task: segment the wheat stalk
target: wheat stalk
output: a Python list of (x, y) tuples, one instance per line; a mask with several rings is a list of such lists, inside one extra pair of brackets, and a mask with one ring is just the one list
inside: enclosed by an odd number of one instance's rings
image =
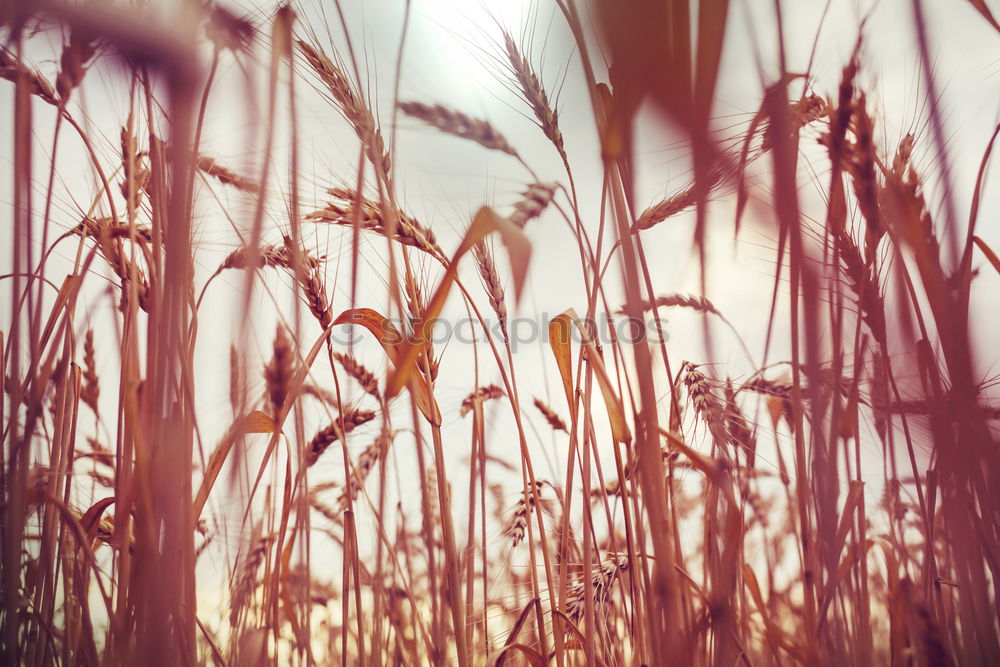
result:
[(80, 399), (93, 411), (95, 415), (99, 415), (98, 402), (100, 391), (99, 381), (96, 370), (95, 352), (93, 341), (93, 329), (88, 329), (84, 338), (84, 370), (83, 377), (84, 383), (81, 390)]
[(534, 405), (540, 412), (548, 423), (554, 430), (568, 432), (568, 429), (565, 423), (555, 411), (538, 398), (534, 398)]
[(486, 290), (491, 307), (497, 316), (505, 343), (509, 341), (507, 325), (507, 311), (504, 299), (504, 291), (490, 251), (482, 241), (473, 246), (473, 252), (483, 285)]
[(316, 433), (307, 446), (305, 454), (306, 467), (314, 465), (330, 445), (339, 440), (359, 426), (371, 421), (376, 416), (373, 411), (348, 408), (341, 412), (337, 419)]
[(527, 223), (541, 215), (552, 201), (558, 186), (553, 183), (533, 183), (521, 194), (521, 198), (514, 206), (514, 212), (508, 217), (514, 224), (523, 229)]
[(404, 113), (428, 124), (445, 133), (473, 141), (488, 149), (503, 152), (515, 157), (519, 157), (517, 153), (510, 145), (501, 133), (487, 121), (471, 117), (461, 112), (451, 109), (439, 104), (435, 105), (428, 105), (417, 102), (400, 102), (399, 109)]
[(238, 190), (249, 193), (256, 193), (259, 189), (257, 183), (249, 179), (239, 175), (218, 163), (216, 159), (203, 155), (199, 155), (195, 160), (196, 168), (226, 185), (231, 186)]
[(230, 611), (230, 624), (236, 626), (243, 610), (257, 585), (257, 572), (264, 561), (270, 548), (274, 541), (273, 535), (263, 535), (252, 541), (250, 547), (244, 557), (242, 564), (234, 581)]
[[(693, 184), (645, 209), (636, 219), (633, 230), (646, 230), (694, 206), (698, 200), (698, 187)], [(727, 176), (729, 172), (727, 168), (717, 164), (709, 171), (705, 187), (706, 191), (710, 191), (721, 183)]]
[(267, 386), (267, 394), (273, 415), (280, 414), (287, 398), (294, 373), (294, 358), (291, 346), (283, 327), (278, 325), (273, 345), (272, 358), (263, 371)]
[[(375, 231), (384, 235), (388, 235), (388, 225), (384, 219), (381, 206), (350, 191), (340, 188), (333, 188), (328, 191), (335, 198), (325, 206), (307, 215), (306, 219), (318, 222), (327, 222), (347, 226), (353, 225), (355, 214), (359, 215), (359, 224), (362, 229)], [(444, 253), (438, 245), (435, 236), (431, 230), (397, 209), (395, 216), (396, 221), (394, 239), (400, 243), (419, 249), (430, 254), (441, 262), (447, 261)]]
[(20, 80), (26, 81), (30, 94), (38, 97), (52, 106), (59, 106), (59, 101), (51, 84), (47, 79), (37, 72), (21, 64), (7, 49), (0, 47), (0, 77), (15, 83)]
[[(607, 558), (598, 566), (592, 569), (592, 598), (596, 604), (606, 604), (610, 598), (611, 590), (621, 573), (629, 569), (629, 560), (627, 554), (609, 554)], [(586, 589), (584, 581), (577, 581), (571, 586), (565, 606), (566, 615), (573, 623), (578, 623), (584, 617)]]
[(349, 354), (338, 353), (334, 353), (333, 356), (341, 365), (347, 374), (351, 377), (368, 393), (377, 399), (381, 401), (381, 394), (379, 390), (378, 382), (373, 373), (363, 366), (359, 361)]
[(730, 442), (730, 437), (726, 431), (725, 420), (725, 411), (721, 402), (715, 394), (707, 377), (699, 370), (697, 366), (688, 362), (683, 362), (679, 372), (679, 376), (687, 389), (688, 393), (696, 412), (708, 427), (717, 445), (721, 446)]
[(297, 40), (296, 44), (310, 66), (315, 71), (343, 112), (344, 116), (354, 129), (365, 150), (365, 154), (385, 182), (389, 182), (391, 170), (391, 157), (385, 148), (385, 143), (369, 108), (340, 67), (334, 64), (326, 54), (302, 40)]
[(541, 499), (541, 490), (549, 483), (543, 480), (536, 480), (534, 485), (529, 484), (529, 490), (519, 498), (510, 517), (506, 523), (503, 533), (511, 537), (512, 547), (517, 547), (523, 540), (527, 533), (528, 522), (536, 503), (536, 496)]
[[(640, 309), (644, 312), (651, 311), (661, 307), (682, 307), (692, 309), (700, 312), (721, 315), (720, 311), (716, 308), (714, 304), (706, 298), (701, 296), (678, 294), (670, 294), (656, 297), (652, 303), (643, 300), (639, 304)], [(627, 312), (624, 307), (616, 311), (622, 315)]]
[(557, 150), (563, 161), (567, 162), (564, 140), (558, 122), (558, 114), (552, 107), (540, 80), (529, 62), (521, 53), (509, 32), (503, 31), (505, 52), (514, 77), (525, 99), (531, 108), (544, 134)]
[(355, 501), (364, 485), (370, 472), (380, 460), (384, 460), (389, 447), (392, 442), (394, 434), (388, 431), (383, 431), (377, 438), (362, 451), (348, 476), (349, 481), (337, 499), (336, 508), (338, 513), (343, 512), (348, 507), (350, 503)]
[(489, 386), (480, 387), (463, 399), (460, 410), (460, 416), (464, 417), (473, 410), (475, 405), (483, 402), (487, 400), (495, 400), (504, 397), (506, 394), (503, 389), (496, 385), (487, 385)]

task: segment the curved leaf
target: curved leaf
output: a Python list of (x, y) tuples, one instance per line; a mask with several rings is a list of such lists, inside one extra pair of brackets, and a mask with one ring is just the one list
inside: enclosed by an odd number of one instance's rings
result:
[(459, 261), (472, 247), (493, 232), (499, 233), (509, 255), (514, 282), (515, 302), (519, 301), (525, 280), (531, 252), (531, 246), (522, 230), (508, 220), (498, 215), (488, 207), (482, 207), (476, 214), (460, 245), (449, 264), (447, 270), (425, 310), (413, 338), (400, 346), (395, 370), (387, 381), (386, 397), (390, 398), (398, 394), (403, 387), (409, 384), (416, 360), (425, 347), (435, 320), (441, 313), (451, 288), (456, 278)]

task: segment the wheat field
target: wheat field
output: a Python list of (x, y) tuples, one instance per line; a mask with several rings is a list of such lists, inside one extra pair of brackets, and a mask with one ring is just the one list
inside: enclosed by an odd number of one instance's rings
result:
[(3, 664), (46, 665), (981, 665), (1000, 664), (1000, 395), (996, 388), (1000, 215), (993, 150), (1000, 128), (996, 4), (986, 0), (537, 0), (491, 4), (425, 0), (237, 1), (192, 0), (9, 0), (0, 5), (2, 249), (1, 253), (0, 654)]

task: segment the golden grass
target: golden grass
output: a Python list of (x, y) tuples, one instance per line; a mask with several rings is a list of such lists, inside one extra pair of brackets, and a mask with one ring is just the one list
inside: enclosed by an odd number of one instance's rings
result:
[[(983, 238), (979, 213), (998, 128), (977, 156), (949, 150), (920, 0), (913, 0), (913, 25), (925, 78), (919, 130), (890, 141), (867, 81), (862, 32), (837, 81), (822, 81), (803, 63), (788, 64), (780, 30), (778, 69), (762, 77), (758, 108), (724, 132), (714, 109), (730, 2), (660, 3), (558, 0), (547, 10), (572, 42), (568, 77), (580, 77), (587, 97), (572, 101), (573, 123), (533, 45), (502, 26), (484, 51), (538, 136), (522, 136), (443, 104), (398, 100), (361, 78), (363, 54), (350, 32), (335, 49), (286, 6), (245, 19), (212, 4), (190, 3), (190, 20), (155, 33), (145, 9), (130, 3), (16, 2), (3, 14), (0, 72), (13, 122), (8, 322), (0, 335), (3, 406), (0, 656), (4, 664), (345, 664), (574, 665), (995, 664), (1000, 658), (1000, 456), (992, 422), (1000, 417), (980, 373), (997, 351), (975, 347), (980, 285), (992, 291), (1000, 261)], [(766, 332), (746, 332), (717, 292), (688, 295), (657, 279), (663, 230), (691, 223), (702, 288), (719, 268), (706, 230), (729, 229), (715, 203), (729, 202), (773, 243), (771, 291), (751, 307), (768, 313)], [(471, 219), (436, 220), (407, 205), (396, 148), (397, 131), (470, 142), (523, 172), (521, 185), (496, 180), (510, 207), (481, 207)], [(206, 156), (209, 122), (227, 68), (267, 84), (249, 167)], [(688, 150), (694, 177), (670, 195), (648, 205), (637, 188), (640, 156), (648, 151), (639, 109), (663, 113)], [(357, 159), (337, 174), (315, 173), (302, 156), (300, 102), (315, 98), (324, 104), (324, 122), (346, 124), (335, 151)], [(576, 296), (526, 355), (515, 350), (529, 265), (532, 284), (569, 283)], [(594, 335), (607, 323), (661, 314), (700, 324), (698, 345)], [(480, 334), (470, 364), (452, 346), (426, 337), (448, 304), (459, 307)], [(109, 86), (125, 104), (111, 140), (87, 113)], [(555, 178), (527, 162), (533, 140), (559, 155)], [(233, 223), (224, 251), (201, 235), (207, 219)], [(580, 118), (591, 124), (600, 151), (576, 154)], [(975, 183), (954, 183), (952, 159), (979, 171)], [(87, 159), (70, 170), (57, 156), (71, 143)], [(543, 241), (554, 228), (579, 263)], [(597, 169), (599, 190), (577, 189), (584, 170)], [(986, 2), (970, 1), (986, 25), (1000, 31)], [(820, 213), (800, 194), (805, 180), (819, 192)], [(305, 185), (339, 183), (314, 203)], [(219, 326), (219, 303), (231, 306), (234, 327)], [(363, 337), (346, 343), (337, 335), (353, 323)], [(66, 207), (79, 183), (91, 198)], [(958, 193), (972, 193), (968, 213), (957, 210)], [(746, 356), (729, 366), (723, 348)]]

